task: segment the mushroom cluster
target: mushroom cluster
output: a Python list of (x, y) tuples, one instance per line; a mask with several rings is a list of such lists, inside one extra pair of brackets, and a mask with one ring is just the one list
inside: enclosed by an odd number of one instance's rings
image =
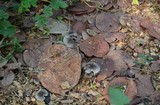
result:
[(90, 62), (84, 64), (83, 69), (85, 73), (86, 76), (92, 77), (97, 75), (100, 71), (101, 70), (99, 65), (95, 62), (90, 61)]

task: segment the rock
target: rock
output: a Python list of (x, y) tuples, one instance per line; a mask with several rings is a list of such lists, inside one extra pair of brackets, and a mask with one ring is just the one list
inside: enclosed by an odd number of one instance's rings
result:
[[(47, 49), (47, 50), (43, 52), (42, 56), (40, 57), (39, 66), (40, 67), (44, 69), (44, 71), (40, 72), (38, 75), (38, 77), (43, 86), (50, 91), (54, 93), (60, 94), (64, 92), (68, 91), (76, 85), (79, 81), (81, 73), (81, 58), (80, 54), (76, 51), (72, 49), (66, 47), (66, 46), (58, 44), (56, 44), (51, 46)], [(70, 88), (64, 89), (61, 88), (61, 84), (65, 82), (67, 81), (70, 86)]]
[(109, 49), (109, 45), (108, 44), (103, 37), (97, 36), (93, 36), (95, 37), (91, 37), (83, 41), (81, 41), (79, 46), (81, 51), (84, 52), (85, 55), (89, 57), (94, 56), (98, 57), (102, 57), (108, 53)]

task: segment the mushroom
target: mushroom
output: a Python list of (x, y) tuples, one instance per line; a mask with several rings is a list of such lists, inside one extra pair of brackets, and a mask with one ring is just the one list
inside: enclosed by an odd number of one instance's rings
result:
[(43, 89), (40, 89), (36, 92), (35, 97), (36, 99), (40, 101), (44, 101), (46, 96), (48, 96), (48, 94), (49, 94), (47, 90)]
[(78, 34), (74, 32), (70, 32), (66, 34), (63, 39), (63, 42), (67, 47), (74, 48), (79, 40), (80, 40), (80, 36), (78, 36)]
[(100, 67), (97, 63), (91, 61), (91, 62), (86, 63), (83, 68), (85, 72), (85, 73), (87, 76), (91, 76), (92, 77), (97, 75), (100, 71), (101, 70)]
[(65, 36), (63, 39), (63, 42), (67, 47), (74, 48), (74, 47), (76, 44), (75, 39), (69, 36)]

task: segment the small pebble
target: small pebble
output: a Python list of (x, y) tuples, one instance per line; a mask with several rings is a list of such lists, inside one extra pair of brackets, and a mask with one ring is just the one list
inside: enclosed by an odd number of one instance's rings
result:
[(126, 28), (122, 29), (120, 31), (125, 33), (126, 32), (129, 30)]
[(32, 100), (28, 97), (25, 97), (25, 100), (28, 102)]
[(150, 50), (146, 49), (144, 50), (145, 54), (148, 54), (150, 52), (148, 51)]
[(155, 39), (154, 42), (159, 45), (160, 43), (160, 41), (157, 39)]
[(31, 100), (33, 102), (37, 101), (36, 100), (36, 99), (32, 97)]
[(154, 56), (158, 55), (154, 52), (149, 53), (153, 56)]
[(87, 34), (88, 34), (92, 36), (96, 36), (97, 34), (97, 33), (90, 29), (88, 29), (86, 30)]
[(29, 67), (29, 70), (32, 71), (33, 71), (33, 68)]
[(152, 46), (154, 46), (154, 42), (152, 41), (150, 41), (149, 45)]
[(149, 48), (150, 52), (154, 52), (154, 48), (152, 47)]
[(138, 55), (138, 54), (134, 52), (133, 55), (135, 57), (139, 56)]

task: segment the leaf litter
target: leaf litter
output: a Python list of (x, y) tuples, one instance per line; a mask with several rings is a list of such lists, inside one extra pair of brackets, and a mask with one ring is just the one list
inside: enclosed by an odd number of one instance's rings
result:
[[(80, 2), (74, 3), (67, 8), (66, 12), (74, 18), (70, 25), (70, 17), (64, 13), (66, 21), (58, 21), (51, 18), (46, 26), (50, 31), (50, 37), (41, 38), (41, 35), (31, 35), (38, 30), (33, 29), (33, 30), (27, 33), (26, 31), (19, 32), (23, 37), (17, 36), (23, 42), (24, 50), (22, 60), (18, 60), (18, 63), (15, 63), (10, 66), (8, 65), (10, 64), (5, 58), (1, 57), (0, 68), (1, 71), (0, 80), (2, 88), (0, 92), (6, 95), (0, 94), (4, 98), (0, 99), (1, 103), (7, 104), (6, 98), (13, 98), (8, 102), (10, 103), (30, 105), (28, 103), (41, 105), (48, 104), (85, 104), (108, 105), (112, 103), (111, 101), (113, 93), (108, 94), (110, 86), (114, 86), (120, 88), (122, 88), (127, 97), (131, 100), (130, 103), (132, 105), (140, 103), (147, 103), (158, 104), (160, 92), (158, 91), (159, 87), (159, 60), (160, 54), (158, 22), (153, 22), (151, 16), (144, 16), (142, 9), (153, 8), (147, 5), (148, 1), (140, 1), (140, 6), (135, 6), (131, 5), (131, 0), (121, 0), (115, 1), (101, 0), (99, 1), (95, 0), (92, 2)], [(146, 61), (144, 60), (149, 60), (137, 54), (145, 54), (156, 57), (157, 60), (151, 61)], [(27, 83), (24, 82), (16, 69), (20, 68), (23, 67), (22, 71), (27, 79)], [(26, 19), (23, 23), (23, 28), (28, 27), (32, 27), (33, 22)], [(61, 42), (56, 41), (57, 35), (63, 35)], [(89, 73), (94, 74), (89, 78), (85, 78), (85, 73)], [(139, 63), (138, 59), (143, 60), (148, 63)], [(115, 90), (111, 90), (117, 94), (122, 94)], [(36, 78), (41, 84), (35, 82)], [(41, 34), (39, 30), (36, 34)], [(39, 100), (37, 95), (41, 95)], [(14, 93), (18, 90), (18, 94)], [(25, 89), (27, 86), (28, 92)], [(9, 95), (11, 92), (13, 96)], [(16, 98), (17, 94), (19, 99)], [(22, 94), (26, 92), (26, 95)], [(41, 29), (42, 31), (47, 30)], [(20, 63), (24, 65), (19, 65)]]

